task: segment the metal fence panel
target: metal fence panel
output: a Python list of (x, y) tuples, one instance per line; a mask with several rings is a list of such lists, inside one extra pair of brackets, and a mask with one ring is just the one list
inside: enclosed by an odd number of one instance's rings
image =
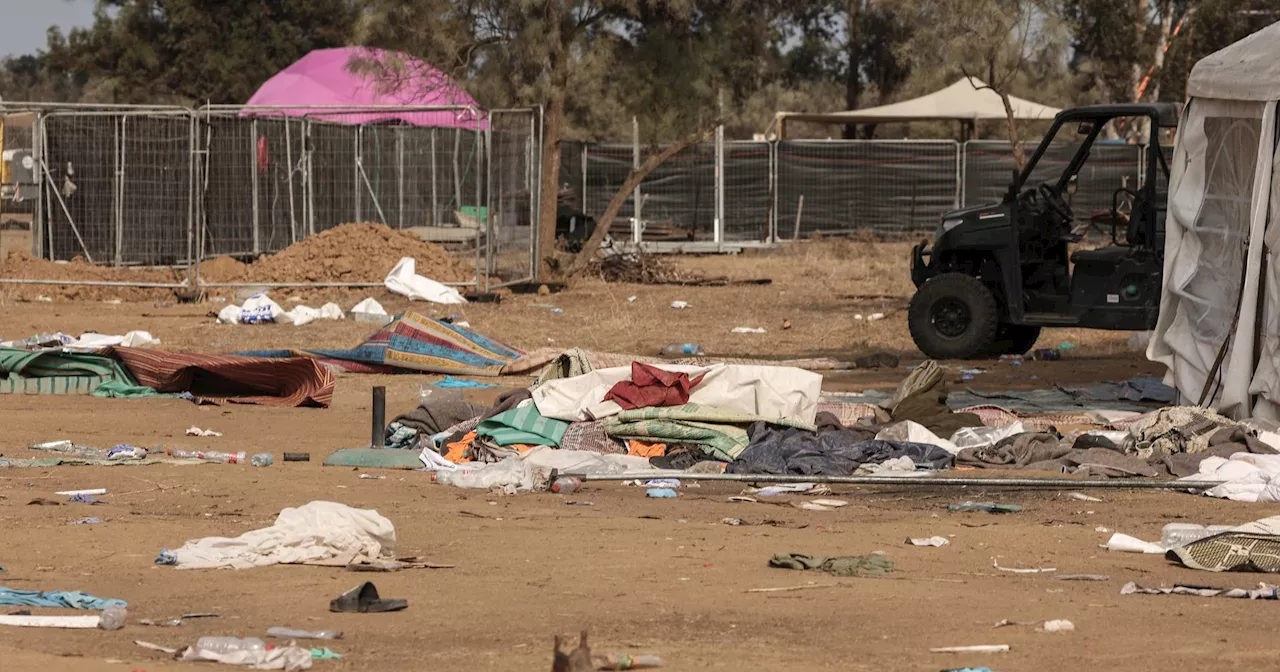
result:
[[(1097, 143), (1091, 148), (1090, 155), (1078, 177), (1077, 190), (1071, 202), (1078, 219), (1087, 219), (1092, 212), (1110, 210), (1113, 192), (1125, 186), (1132, 190), (1137, 188), (1141, 147), (1134, 145)], [(969, 206), (1000, 202), (1007, 191), (1015, 165), (1009, 143), (997, 141), (969, 141), (964, 147), (964, 204)], [(1032, 172), (1029, 185), (1057, 178), (1079, 148), (1079, 143), (1061, 143), (1050, 146)], [(1029, 158), (1035, 150), (1035, 145), (1024, 145), (1024, 151)]]
[(789, 239), (821, 233), (846, 233), (858, 230), (897, 232), (932, 229), (936, 226), (940, 214), (955, 207), (957, 198), (959, 144), (952, 141), (853, 141), (786, 141), (778, 143), (776, 163), (776, 199), (778, 238)]
[(185, 261), (190, 250), (188, 242), (192, 192), (191, 173), (192, 119), (189, 114), (168, 115), (125, 115), (121, 117), (120, 176), (120, 199), (115, 256), (117, 263), (137, 263), (150, 265), (175, 264)]
[(770, 239), (773, 197), (772, 150), (770, 143), (762, 142), (729, 142), (724, 145), (724, 171), (723, 182), (725, 223), (723, 229), (725, 241), (765, 241)]
[(536, 267), (536, 217), (540, 163), (538, 159), (540, 143), (535, 114), (527, 110), (495, 110), (490, 113), (487, 147), (487, 204), (482, 220), (485, 224), (487, 259), (487, 286), (491, 288), (532, 280)]

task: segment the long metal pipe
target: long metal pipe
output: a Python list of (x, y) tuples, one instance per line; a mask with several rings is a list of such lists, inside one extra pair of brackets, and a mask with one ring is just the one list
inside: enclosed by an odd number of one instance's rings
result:
[(805, 483), (867, 485), (908, 485), (926, 487), (957, 487), (1050, 488), (1073, 489), (1101, 488), (1116, 489), (1154, 489), (1197, 490), (1214, 488), (1223, 481), (1162, 481), (1127, 479), (1014, 478), (1007, 479), (962, 477), (950, 478), (927, 477), (786, 475), (708, 473), (694, 473), (656, 470), (618, 474), (596, 474), (572, 475), (585, 481), (615, 481), (677, 478), (686, 480), (770, 483)]
[[(200, 287), (243, 288), (380, 288), (385, 286), (383, 282), (350, 283), (346, 282), (264, 282), (260, 283), (246, 282), (206, 282), (200, 281)], [(445, 286), (460, 287), (470, 287), (475, 286), (476, 282), (443, 282)], [(50, 281), (36, 284), (71, 284), (63, 281)], [(100, 283), (81, 283), (85, 284), (102, 284)]]
[(95, 281), (21, 279), (8, 279), (0, 278), (0, 284), (48, 285), (53, 286), (91, 286), (114, 287), (158, 288), (167, 289), (182, 289), (190, 287), (187, 282), (173, 283), (114, 281)]

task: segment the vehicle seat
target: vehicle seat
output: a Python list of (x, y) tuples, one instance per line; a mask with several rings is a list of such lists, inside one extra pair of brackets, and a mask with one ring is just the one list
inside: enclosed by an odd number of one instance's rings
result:
[(1124, 258), (1132, 252), (1130, 247), (1122, 245), (1110, 245), (1103, 248), (1078, 250), (1071, 254), (1070, 260), (1073, 264), (1082, 265), (1100, 265), (1115, 266)]

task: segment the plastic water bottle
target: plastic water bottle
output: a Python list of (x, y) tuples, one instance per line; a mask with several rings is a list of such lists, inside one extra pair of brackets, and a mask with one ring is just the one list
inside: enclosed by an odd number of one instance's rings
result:
[(1169, 523), (1164, 526), (1162, 533), (1161, 545), (1168, 549), (1178, 548), (1207, 537), (1230, 530), (1233, 526), (1223, 525), (1214, 525), (1206, 526), (1197, 524), (1181, 523)]
[(127, 612), (126, 608), (118, 605), (112, 605), (103, 611), (100, 617), (99, 628), (105, 630), (119, 630), (124, 626), (127, 618)]
[(619, 670), (656, 668), (662, 667), (662, 662), (659, 656), (653, 655), (632, 655), (624, 653), (612, 653), (605, 656), (606, 669)]
[(568, 494), (580, 490), (583, 486), (583, 480), (573, 477), (557, 477), (551, 485), (550, 490), (555, 493), (560, 494)]
[(660, 351), (660, 355), (664, 357), (675, 357), (702, 356), (704, 353), (700, 345), (695, 343), (684, 343), (682, 344), (667, 344), (663, 346)]
[(255, 467), (264, 467), (272, 465), (273, 461), (273, 457), (271, 453), (260, 453), (252, 456), (250, 460), (251, 465)]
[(226, 636), (206, 636), (198, 639), (195, 646), (196, 650), (220, 654), (227, 654), (242, 651), (266, 651), (266, 644), (262, 639), (254, 637), (241, 638)]
[(177, 449), (168, 449), (167, 452), (170, 456), (180, 458), (192, 458), (199, 459), (210, 462), (214, 462), (234, 464), (243, 464), (247, 459), (247, 455), (244, 451), (236, 452), (204, 451), (193, 451)]

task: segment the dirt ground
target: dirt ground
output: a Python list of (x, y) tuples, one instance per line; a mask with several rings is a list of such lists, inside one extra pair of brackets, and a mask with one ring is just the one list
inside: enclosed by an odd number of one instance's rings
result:
[[(102, 447), (121, 444), (311, 454), (313, 461), (260, 468), (229, 465), (0, 470), (0, 584), (20, 589), (79, 590), (129, 601), (131, 625), (117, 632), (5, 628), (0, 633), (0, 670), (199, 670), (135, 646), (134, 639), (177, 647), (209, 633), (260, 637), (269, 626), (343, 630), (346, 639), (327, 643), (345, 659), (315, 662), (318, 670), (519, 670), (548, 668), (553, 634), (589, 629), (595, 650), (659, 654), (671, 670), (927, 670), (987, 666), (994, 670), (1164, 669), (1222, 667), (1273, 669), (1280, 646), (1264, 626), (1273, 604), (1240, 600), (1119, 595), (1124, 582), (1254, 587), (1258, 575), (1208, 575), (1174, 567), (1158, 556), (1115, 554), (1099, 548), (1113, 530), (1155, 539), (1166, 522), (1237, 523), (1279, 513), (1275, 505), (1241, 504), (1171, 493), (1104, 491), (1098, 504), (1050, 493), (993, 488), (939, 489), (836, 487), (849, 506), (829, 513), (726, 501), (740, 489), (712, 482), (681, 490), (678, 500), (648, 500), (639, 488), (604, 484), (567, 496), (540, 494), (506, 497), (433, 485), (423, 472), (375, 472), (382, 480), (319, 464), (333, 450), (368, 444), (370, 387), (387, 385), (389, 414), (408, 410), (428, 376), (340, 376), (332, 408), (197, 407), (184, 401), (41, 397), (0, 397), (0, 454), (31, 457), (30, 443), (61, 439)], [(431, 315), (461, 314), (477, 331), (526, 349), (549, 345), (648, 354), (669, 342), (698, 342), (715, 355), (767, 357), (830, 356), (846, 358), (881, 350), (899, 354), (904, 366), (920, 360), (906, 333), (904, 309), (909, 292), (904, 244), (836, 242), (765, 254), (680, 260), (710, 275), (773, 278), (770, 286), (695, 288), (614, 285), (589, 280), (553, 296), (513, 296), (498, 305), (413, 306)], [(158, 552), (198, 537), (235, 535), (269, 525), (281, 509), (319, 499), (376, 509), (396, 524), (399, 553), (423, 555), (456, 568), (371, 575), (299, 565), (242, 571), (187, 572), (151, 563)], [(367, 325), (348, 321), (297, 326), (214, 326), (217, 303), (24, 302), (0, 289), (0, 338), (20, 338), (35, 332), (146, 329), (172, 348), (203, 351), (355, 345), (371, 332)], [(1060, 362), (971, 363), (985, 370), (968, 385), (988, 391), (1118, 379), (1160, 371), (1126, 348), (1127, 334), (1051, 329), (1039, 345), (1076, 344)], [(880, 550), (898, 567), (890, 579), (843, 579), (768, 568), (773, 553), (859, 554)], [(369, 577), (384, 596), (408, 599), (409, 609), (393, 614), (330, 614), (327, 601)], [(906, 374), (903, 368), (830, 374), (825, 390), (892, 388)], [(28, 501), (60, 490), (107, 487), (106, 505), (28, 506)], [(1021, 503), (1023, 514), (947, 514), (945, 504), (962, 499)], [(992, 569), (993, 558), (1006, 567), (1056, 567), (1060, 573), (1107, 574), (1107, 582), (1056, 582), (1051, 574), (1014, 574)], [(195, 611), (222, 613), (175, 628), (145, 627), (135, 621)], [(1061, 618), (1075, 622), (1073, 633), (1045, 634), (1026, 624), (992, 629), (1002, 618), (1021, 623)], [(1009, 643), (1005, 654), (932, 654), (929, 647)], [(303, 296), (309, 306), (334, 298), (347, 308), (365, 294), (322, 292)], [(951, 538), (947, 548), (916, 548), (903, 539), (937, 535)], [(185, 437), (191, 424), (225, 433), (221, 438)], [(765, 327), (764, 335), (732, 335), (734, 326)], [(390, 312), (409, 305), (375, 291)], [(799, 586), (804, 590), (752, 594), (749, 589)], [(69, 525), (85, 515), (101, 517), (101, 525)], [(741, 518), (750, 525), (725, 526), (725, 517)], [(853, 319), (883, 311), (883, 321)], [(497, 392), (468, 392), (478, 402)]]

